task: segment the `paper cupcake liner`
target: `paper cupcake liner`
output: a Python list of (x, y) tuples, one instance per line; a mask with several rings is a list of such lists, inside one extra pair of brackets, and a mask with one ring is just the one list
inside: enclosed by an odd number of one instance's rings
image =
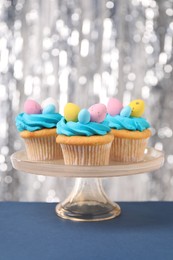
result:
[(110, 154), (111, 143), (107, 143), (109, 144), (95, 145), (79, 145), (61, 144), (61, 146), (62, 150), (64, 159), (64, 163), (67, 165), (107, 165), (109, 164), (109, 160)]
[(119, 138), (115, 137), (111, 147), (110, 159), (115, 161), (122, 162), (138, 162), (143, 160), (144, 156), (144, 152), (148, 142), (148, 138), (142, 139), (133, 139)]
[(24, 138), (27, 155), (29, 160), (35, 161), (42, 160), (55, 160), (63, 158), (62, 153), (62, 151), (60, 145), (56, 143), (56, 136), (44, 136), (46, 137), (28, 138)]

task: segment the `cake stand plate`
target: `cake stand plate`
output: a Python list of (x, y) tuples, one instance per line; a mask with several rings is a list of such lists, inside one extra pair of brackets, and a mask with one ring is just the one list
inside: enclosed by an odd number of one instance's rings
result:
[(149, 172), (157, 169), (161, 167), (164, 161), (164, 156), (162, 152), (154, 149), (155, 148), (147, 148), (145, 151), (145, 156), (142, 162), (126, 164), (122, 163), (121, 164), (116, 162), (111, 161), (109, 165), (105, 166), (70, 166), (64, 165), (63, 160), (51, 161), (29, 161), (25, 151), (21, 151), (14, 153), (11, 157), (12, 164), (15, 169), (33, 174), (49, 176), (60, 177), (71, 177), (90, 178), (94, 178), (113, 177), (129, 175)]
[(59, 177), (74, 177), (76, 178), (73, 190), (67, 198), (56, 206), (56, 214), (62, 218), (78, 221), (98, 221), (111, 219), (119, 215), (121, 212), (119, 205), (109, 200), (104, 191), (102, 185), (101, 178), (108, 177), (115, 177), (150, 172), (159, 169), (164, 163), (164, 153), (153, 148), (147, 148), (145, 151), (145, 156), (142, 162), (126, 164), (122, 164), (111, 161), (109, 165), (105, 166), (70, 166), (64, 165), (63, 160), (45, 162), (47, 161), (29, 161), (25, 151), (21, 151), (14, 153), (11, 157), (12, 164), (15, 169), (25, 172), (40, 175)]

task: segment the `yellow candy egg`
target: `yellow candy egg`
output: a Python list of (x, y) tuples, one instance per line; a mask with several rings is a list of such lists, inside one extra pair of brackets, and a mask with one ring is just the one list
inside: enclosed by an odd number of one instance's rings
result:
[(65, 107), (64, 108), (64, 117), (68, 123), (68, 121), (70, 121), (77, 122), (78, 120), (78, 114), (80, 110), (80, 107), (77, 105), (73, 103), (67, 103)]
[(145, 105), (144, 101), (139, 99), (140, 100), (135, 100), (131, 102), (130, 102), (129, 106), (130, 106), (132, 110), (131, 115), (133, 117), (141, 117), (143, 114), (145, 109)]

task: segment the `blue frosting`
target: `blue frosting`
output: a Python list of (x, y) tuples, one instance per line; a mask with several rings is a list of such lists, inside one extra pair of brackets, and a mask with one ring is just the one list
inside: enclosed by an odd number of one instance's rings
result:
[(32, 114), (20, 113), (16, 118), (16, 126), (18, 130), (18, 131), (22, 132), (21, 131), (27, 130), (31, 132), (38, 130), (40, 130), (46, 128), (55, 128), (57, 123), (62, 117), (59, 113), (45, 114)]
[(124, 117), (119, 115), (113, 116), (107, 114), (106, 119), (109, 122), (109, 126), (112, 128), (120, 130), (124, 129), (134, 131), (141, 131), (141, 132), (150, 127), (150, 125), (146, 120), (145, 118), (137, 117)]
[(102, 135), (106, 135), (111, 130), (107, 121), (101, 122), (103, 123), (90, 122), (86, 124), (85, 124), (78, 122), (73, 122), (71, 121), (67, 122), (63, 117), (57, 124), (57, 134), (60, 134), (68, 136), (85, 136)]

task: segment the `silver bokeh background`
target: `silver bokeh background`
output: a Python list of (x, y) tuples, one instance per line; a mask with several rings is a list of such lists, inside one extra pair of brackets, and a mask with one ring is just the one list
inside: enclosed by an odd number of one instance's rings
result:
[(28, 96), (40, 101), (51, 95), (58, 100), (60, 113), (62, 112), (64, 104), (69, 101), (74, 102), (83, 107), (87, 107), (97, 102), (106, 103), (109, 97), (114, 96), (122, 100), (125, 106), (132, 99), (141, 98), (145, 100), (147, 108), (145, 114), (152, 127), (153, 136), (150, 141), (150, 145), (165, 152), (165, 165), (158, 172), (127, 177), (104, 179), (103, 183), (107, 193), (112, 199), (121, 200), (173, 200), (173, 71), (173, 60), (172, 56), (173, 38), (173, 0), (166, 0), (86, 0), (16, 0), (12, 1), (0, 0), (0, 7), (0, 200), (45, 201), (49, 202), (62, 200), (70, 190), (74, 180), (63, 178), (55, 178), (31, 175), (15, 171), (12, 167), (9, 156), (14, 152), (23, 148), (23, 144), (15, 128), (15, 116), (22, 111), (24, 102)]

